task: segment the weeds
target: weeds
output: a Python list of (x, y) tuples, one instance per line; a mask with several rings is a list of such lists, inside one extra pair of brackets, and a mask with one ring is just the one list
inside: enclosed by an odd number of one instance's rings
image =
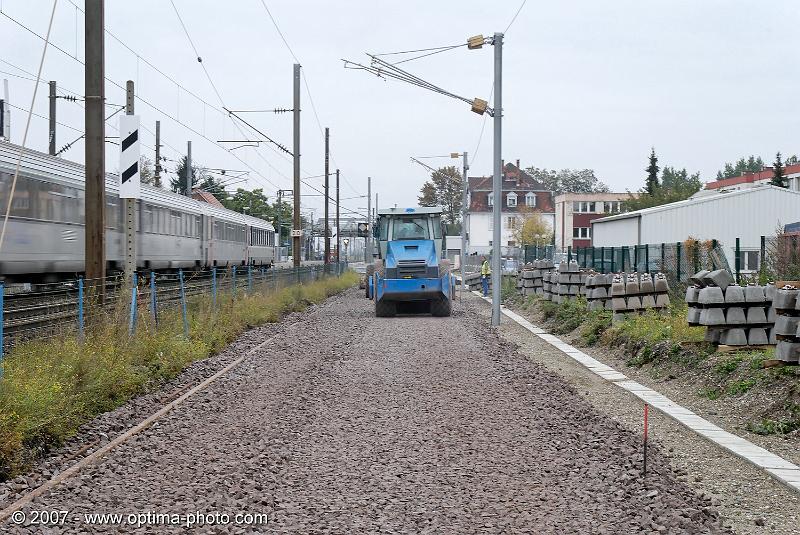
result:
[(750, 378), (742, 380), (733, 382), (728, 384), (725, 390), (727, 395), (740, 395), (745, 393), (749, 391), (757, 382), (757, 378)]
[(193, 361), (207, 357), (223, 348), (247, 328), (269, 322), (277, 322), (287, 313), (303, 310), (310, 304), (317, 303), (357, 282), (357, 274), (350, 272), (338, 278), (331, 278), (267, 293), (258, 293), (235, 300), (219, 295), (218, 310), (211, 309), (210, 299), (203, 297), (194, 298), (188, 302), (190, 336), (184, 339), (181, 313), (176, 310), (164, 311), (160, 316), (157, 330), (147, 314), (143, 314), (135, 337), (129, 337), (123, 310), (97, 322), (87, 332), (82, 344), (72, 334), (28, 342), (15, 346), (4, 362), (4, 373), (0, 382), (0, 479), (5, 479), (19, 472), (42, 451), (57, 445), (74, 434), (79, 426), (99, 414), (119, 406), (132, 397), (144, 393), (177, 374)]
[(737, 354), (724, 360), (716, 365), (714, 369), (717, 374), (722, 376), (726, 376), (731, 374), (736, 371), (741, 363), (744, 359), (744, 355)]

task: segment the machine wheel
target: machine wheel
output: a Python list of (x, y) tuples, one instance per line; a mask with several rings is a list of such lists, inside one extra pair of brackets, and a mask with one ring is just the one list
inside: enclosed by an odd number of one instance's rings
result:
[(368, 300), (370, 297), (370, 293), (369, 282), (375, 272), (375, 266), (370, 264), (366, 266), (365, 291), (365, 296)]
[(440, 317), (446, 317), (451, 316), (452, 309), (451, 300), (449, 299), (442, 299), (440, 300), (435, 300), (431, 301), (431, 312), (433, 316)]
[(376, 301), (376, 305), (375, 310), (376, 317), (392, 317), (396, 315), (396, 302), (385, 302), (387, 301)]

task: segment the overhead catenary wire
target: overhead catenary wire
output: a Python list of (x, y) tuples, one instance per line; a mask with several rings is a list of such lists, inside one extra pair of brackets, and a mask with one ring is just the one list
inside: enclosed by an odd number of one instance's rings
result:
[(36, 81), (32, 96), (30, 108), (27, 119), (12, 181), (8, 200), (3, 222), (2, 229), (0, 229), (0, 252), (3, 245), (11, 210), (24, 152), (26, 144), (32, 116), (41, 77), (42, 70), (47, 50), (56, 10), (57, 0), (54, 0), (46, 33), (44, 40), (44, 44), (38, 69)]

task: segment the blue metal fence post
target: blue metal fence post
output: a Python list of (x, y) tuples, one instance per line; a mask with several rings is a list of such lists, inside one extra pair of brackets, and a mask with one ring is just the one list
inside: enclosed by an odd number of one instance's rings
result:
[(216, 267), (212, 267), (212, 305), (214, 309), (216, 309), (217, 303), (217, 274)]
[(78, 280), (78, 335), (79, 341), (83, 341), (84, 335), (84, 278), (80, 277)]
[(232, 296), (235, 300), (236, 295), (236, 265), (232, 266)]
[(252, 272), (251, 267), (252, 266), (248, 265), (248, 270), (247, 274), (248, 278), (248, 295), (252, 294)]
[(135, 334), (137, 319), (137, 305), (138, 283), (138, 278), (136, 272), (134, 272), (131, 290), (130, 315), (129, 318), (129, 336)]
[(181, 268), (179, 271), (180, 295), (181, 301), (182, 313), (184, 330), (184, 334), (187, 339), (189, 336), (189, 329), (186, 303), (183, 272)]
[(156, 327), (158, 323), (157, 308), (157, 298), (156, 285), (155, 272), (151, 271), (150, 276), (150, 306), (151, 316)]
[(4, 354), (4, 336), (3, 329), (4, 317), (3, 313), (4, 309), (4, 285), (3, 281), (0, 281), (0, 377), (2, 374), (2, 361)]

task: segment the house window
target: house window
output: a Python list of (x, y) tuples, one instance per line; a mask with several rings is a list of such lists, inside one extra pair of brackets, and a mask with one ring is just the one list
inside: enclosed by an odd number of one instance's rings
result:
[(748, 251), (742, 250), (740, 252), (740, 268), (745, 271), (758, 271), (760, 267), (759, 263), (759, 259), (760, 253), (758, 250), (752, 250)]
[(488, 206), (493, 206), (494, 202), (494, 198), (493, 193), (489, 193), (487, 198)]
[(510, 207), (516, 207), (517, 205), (517, 197), (516, 193), (512, 192), (507, 195), (507, 206)]
[(509, 247), (514, 247), (516, 246), (516, 242), (512, 240), (507, 242)]
[(616, 213), (620, 212), (621, 208), (621, 201), (609, 201), (604, 203), (604, 209), (605, 213)]
[(535, 207), (536, 205), (536, 195), (532, 192), (528, 192), (525, 197), (526, 205), (526, 206), (531, 207)]
[(573, 211), (581, 213), (596, 213), (596, 202), (581, 201), (579, 202), (573, 202)]
[(580, 239), (587, 239), (591, 238), (591, 228), (585, 227), (573, 227), (573, 238)]
[(516, 217), (512, 216), (506, 218), (506, 227), (509, 229), (515, 229), (517, 228), (517, 224), (518, 222)]

